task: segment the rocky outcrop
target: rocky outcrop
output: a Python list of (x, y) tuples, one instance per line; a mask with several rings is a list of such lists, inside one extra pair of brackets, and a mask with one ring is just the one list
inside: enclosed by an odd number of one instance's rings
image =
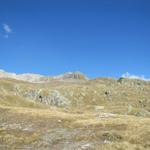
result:
[(47, 97), (43, 97), (42, 101), (45, 101), (43, 102), (49, 104), (60, 107), (65, 106), (67, 106), (69, 103), (68, 99), (62, 95), (59, 91), (55, 90), (56, 91), (53, 91), (50, 93), (49, 94)]
[(18, 87), (14, 87), (16, 88), (14, 89), (16, 94), (15, 95), (21, 96), (29, 100), (31, 100), (39, 102), (45, 104), (54, 106), (61, 107), (69, 105), (69, 100), (65, 97), (58, 91), (57, 90), (49, 91), (45, 91), (40, 89), (38, 90), (31, 90), (33, 89), (25, 90), (25, 91)]
[(70, 79), (75, 80), (88, 80), (88, 78), (83, 74), (79, 72), (70, 72), (57, 76), (53, 77), (54, 79), (61, 80), (66, 80)]
[(123, 84), (134, 85), (135, 86), (146, 85), (150, 85), (150, 81), (149, 80), (145, 81), (147, 80), (136, 79), (132, 78), (134, 79), (130, 78), (126, 78), (122, 77), (117, 80), (119, 82), (117, 83)]

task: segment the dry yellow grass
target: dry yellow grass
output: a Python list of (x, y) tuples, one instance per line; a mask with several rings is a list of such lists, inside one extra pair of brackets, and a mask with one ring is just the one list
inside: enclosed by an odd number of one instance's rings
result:
[[(14, 107), (13, 108), (4, 106), (0, 106), (0, 110), (4, 112), (1, 115), (1, 122), (3, 118), (2, 124), (6, 124), (0, 128), (0, 143), (3, 145), (14, 146), (14, 148), (21, 147), (28, 145), (34, 149), (38, 148), (45, 149), (44, 147), (55, 147), (55, 145), (58, 145), (60, 150), (61, 148), (60, 142), (66, 142), (66, 140), (70, 141), (73, 143), (82, 143), (84, 141), (88, 143), (95, 143), (94, 149), (124, 149), (122, 150), (131, 149), (148, 149), (150, 145), (150, 118), (137, 117), (133, 116), (116, 115), (115, 117), (102, 118), (100, 117), (103, 113), (98, 113), (84, 112), (81, 114), (64, 112), (64, 110), (56, 108), (42, 109), (33, 108), (35, 109), (28, 108)], [(44, 136), (48, 134), (51, 135), (54, 131), (55, 137), (53, 143), (47, 145), (47, 146), (42, 143), (44, 142), (39, 140)], [(32, 123), (32, 127), (31, 131), (25, 130), (23, 125), (28, 126), (25, 128), (29, 128)], [(63, 129), (64, 131), (60, 134), (56, 133)], [(99, 117), (98, 119), (98, 114), (101, 114)], [(69, 137), (66, 135), (69, 134)]]
[[(110, 79), (100, 79), (79, 83), (62, 83), (40, 84), (34, 84), (12, 80), (4, 79), (0, 79), (0, 150), (32, 149), (48, 150), (50, 149), (55, 150), (75, 150), (79, 149), (98, 150), (150, 150), (150, 124), (149, 111), (150, 85), (142, 82), (142, 86), (129, 84), (131, 83), (121, 84), (114, 80)], [(16, 95), (14, 88), (19, 87), (22, 93), (27, 91), (43, 89), (42, 94), (46, 94), (50, 91), (56, 90), (67, 97), (71, 102), (70, 106), (60, 108), (52, 106), (48, 106), (25, 97), (21, 95)], [(111, 94), (105, 94), (106, 91)], [(142, 100), (144, 102), (138, 102)]]

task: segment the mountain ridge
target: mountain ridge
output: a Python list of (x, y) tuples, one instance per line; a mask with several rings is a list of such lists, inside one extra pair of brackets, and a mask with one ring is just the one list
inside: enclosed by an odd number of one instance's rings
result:
[(36, 83), (45, 83), (53, 81), (63, 81), (67, 82), (82, 81), (94, 80), (99, 79), (99, 78), (104, 80), (107, 79), (112, 79), (120, 81), (120, 82), (125, 81), (132, 81), (136, 82), (138, 81), (145, 82), (149, 83), (150, 81), (149, 79), (142, 78), (135, 76), (122, 76), (118, 78), (110, 77), (100, 77), (90, 78), (86, 75), (78, 71), (72, 72), (66, 72), (62, 74), (52, 76), (48, 75), (45, 75), (33, 73), (24, 73), (20, 74), (8, 72), (2, 69), (0, 69), (0, 78), (5, 78), (18, 80), (27, 82)]
[(0, 78), (7, 78), (19, 80), (38, 83), (39, 82), (46, 82), (54, 80), (60, 80), (58, 81), (65, 80), (71, 80), (69, 79), (76, 80), (88, 80), (88, 77), (82, 73), (80, 72), (66, 72), (66, 73), (54, 76), (48, 76), (39, 74), (31, 73), (27, 73), (19, 74), (7, 72), (6, 71), (1, 69), (0, 72)]

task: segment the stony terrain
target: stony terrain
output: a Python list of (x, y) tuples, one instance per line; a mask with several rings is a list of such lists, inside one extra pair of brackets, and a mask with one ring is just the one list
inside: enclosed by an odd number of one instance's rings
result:
[(103, 78), (89, 79), (84, 75), (78, 72), (74, 73), (68, 73), (54, 77), (47, 77), (39, 75), (34, 75), (30, 74), (30, 76), (14, 75), (12, 78), (12, 74), (1, 71), (0, 76), (0, 150), (23, 150), (51, 150), (112, 150), (150, 150), (150, 81), (122, 78), (118, 79), (108, 78)]

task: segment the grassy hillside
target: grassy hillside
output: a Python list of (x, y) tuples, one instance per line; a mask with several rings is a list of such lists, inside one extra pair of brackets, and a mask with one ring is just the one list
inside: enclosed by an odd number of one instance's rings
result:
[[(150, 108), (150, 82), (147, 81), (126, 79), (119, 79), (119, 80), (103, 78), (96, 79), (87, 81), (75, 82), (56, 82), (56, 81), (48, 83), (38, 84), (18, 81), (16, 80), (4, 79), (0, 79), (0, 104), (8, 106), (10, 105), (17, 106), (31, 106), (37, 105), (39, 106), (43, 104), (47, 104), (50, 106), (62, 106), (66, 108), (85, 110), (95, 110), (95, 106), (104, 106), (105, 110), (108, 110), (114, 113), (127, 114), (140, 115), (144, 115), (149, 116)], [(64, 101), (64, 106), (63, 104)]]
[(150, 82), (147, 81), (126, 79), (122, 78), (118, 80), (109, 78), (98, 78), (93, 80), (83, 81), (52, 81), (48, 83), (32, 83), (9, 79), (0, 79), (0, 149), (4, 150), (9, 149), (13, 150), (18, 149), (47, 150), (51, 149), (56, 150), (72, 150), (83, 149), (100, 150), (98, 149), (107, 150), (146, 150), (150, 149), (150, 91)]

